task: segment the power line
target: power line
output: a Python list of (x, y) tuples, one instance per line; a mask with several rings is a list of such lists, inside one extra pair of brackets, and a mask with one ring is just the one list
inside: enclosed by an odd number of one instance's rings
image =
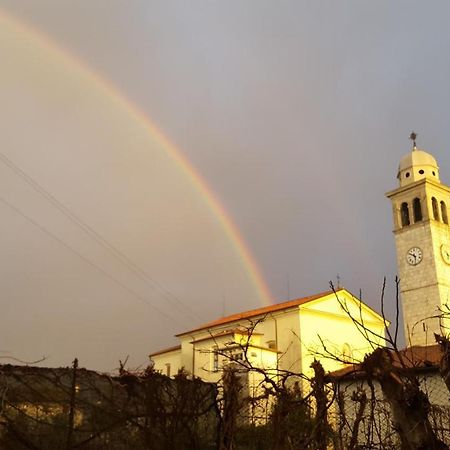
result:
[(18, 176), (22, 179), (71, 221), (74, 223), (101, 246), (105, 249), (117, 260), (124, 265), (139, 278), (158, 291), (173, 305), (181, 306), (185, 311), (197, 320), (205, 321), (204, 319), (160, 283), (154, 279), (128, 257), (109, 242), (89, 225), (81, 219), (39, 183), (29, 175), (9, 158), (4, 153), (0, 152), (0, 160)]
[(86, 263), (100, 272), (106, 277), (111, 280), (134, 297), (145, 303), (161, 315), (172, 321), (172, 320), (176, 321), (180, 325), (184, 325), (176, 319), (170, 316), (151, 303), (144, 297), (137, 293), (99, 266), (87, 258), (71, 246), (33, 219), (11, 203), (2, 197), (0, 197), (0, 202), (1, 202), (22, 217), (31, 223), (43, 233), (50, 237), (61, 245), (84, 261)]

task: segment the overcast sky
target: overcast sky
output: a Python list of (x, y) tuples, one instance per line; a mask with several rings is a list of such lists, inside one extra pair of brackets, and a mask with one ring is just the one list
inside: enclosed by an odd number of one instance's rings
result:
[[(339, 273), (342, 284), (378, 310), (383, 276), (388, 276), (388, 312), (392, 313), (396, 264), (390, 204), (383, 194), (397, 186), (396, 172), (401, 156), (410, 150), (409, 133), (418, 132), (418, 145), (436, 156), (444, 183), (450, 180), (448, 125), (450, 114), (449, 2), (445, 1), (234, 1), (0, 0), (0, 11), (33, 28), (114, 85), (121, 94), (141, 109), (173, 142), (211, 188), (241, 232), (277, 301), (323, 292)], [(133, 366), (147, 363), (146, 354), (175, 342), (172, 335), (222, 315), (259, 306), (261, 301), (239, 256), (199, 192), (148, 132), (101, 90), (65, 62), (51, 56), (32, 36), (9, 27), (0, 20), (2, 70), (0, 74), (0, 150), (13, 165), (0, 161), (0, 246), (1, 291), (0, 354), (31, 361), (45, 355), (47, 365), (68, 365), (76, 355), (89, 368), (111, 370), (128, 355)], [(55, 200), (96, 232), (97, 240), (56, 208)], [(125, 264), (98, 242), (99, 237), (129, 258)], [(47, 199), (35, 189), (38, 185), (53, 196)], [(145, 273), (141, 278), (133, 267)]]

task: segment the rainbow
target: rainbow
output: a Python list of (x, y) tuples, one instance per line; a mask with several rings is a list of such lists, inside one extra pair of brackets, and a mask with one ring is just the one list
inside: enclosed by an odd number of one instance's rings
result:
[(58, 45), (47, 36), (33, 27), (18, 20), (4, 11), (0, 10), (0, 26), (14, 33), (21, 39), (27, 39), (49, 52), (57, 63), (66, 65), (72, 70), (76, 70), (82, 75), (100, 91), (112, 100), (130, 116), (135, 120), (159, 143), (176, 165), (180, 168), (203, 198), (206, 204), (218, 221), (242, 262), (263, 304), (268, 305), (273, 302), (273, 297), (249, 248), (230, 216), (212, 190), (183, 154), (144, 112), (124, 95), (114, 84), (89, 67), (81, 60)]

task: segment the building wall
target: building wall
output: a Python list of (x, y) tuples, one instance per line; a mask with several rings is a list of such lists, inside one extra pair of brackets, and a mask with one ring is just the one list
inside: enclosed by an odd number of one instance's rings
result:
[[(310, 366), (314, 359), (320, 359), (325, 371), (334, 371), (346, 366), (336, 358), (351, 362), (359, 362), (376, 347), (384, 344), (384, 322), (364, 305), (345, 291), (338, 294), (339, 301), (333, 293), (325, 299), (310, 302), (300, 307), (300, 338), (302, 358), (301, 365), (301, 372), (309, 377), (314, 374)], [(359, 322), (363, 321), (364, 327), (371, 331), (367, 334), (373, 342), (368, 342), (361, 326), (359, 331), (352, 318)]]
[[(374, 380), (369, 385), (365, 379), (343, 380), (336, 383), (337, 394), (336, 398), (340, 397), (342, 401), (340, 405), (345, 411), (340, 410), (337, 400), (335, 400), (330, 409), (330, 422), (335, 430), (341, 430), (344, 441), (349, 442), (353, 431), (359, 405), (353, 394), (361, 389), (365, 392), (368, 402), (364, 410), (363, 419), (360, 424), (358, 439), (358, 443), (363, 449), (368, 442), (367, 448), (400, 448), (400, 443), (395, 428), (390, 406), (378, 382)], [(448, 420), (450, 411), (449, 392), (439, 373), (438, 367), (422, 373), (418, 373), (417, 377), (422, 391), (427, 394), (430, 404), (428, 416), (434, 431), (445, 443), (450, 444), (450, 431), (448, 425)], [(370, 437), (369, 442), (366, 441)]]
[[(245, 334), (231, 333), (224, 336), (215, 336), (227, 328), (211, 330), (207, 332), (203, 331), (194, 336), (195, 341), (191, 341), (190, 347), (184, 346), (190, 353), (192, 361), (192, 354), (194, 351), (194, 375), (200, 377), (206, 381), (216, 382), (220, 379), (222, 367), (230, 362), (244, 352), (244, 347), (248, 345), (247, 357), (252, 365), (256, 367), (272, 370), (277, 367), (277, 350), (266, 348), (267, 339), (266, 330), (270, 331), (273, 327), (273, 318), (267, 318), (264, 322), (258, 323), (255, 327), (251, 336)], [(215, 352), (217, 355), (219, 370), (214, 372), (214, 364)], [(249, 323), (241, 322), (241, 328), (244, 329), (252, 325)], [(236, 328), (238, 324), (233, 324), (231, 328)], [(269, 338), (272, 336), (269, 331)]]
[[(176, 366), (175, 358), (178, 358), (178, 365), (206, 381), (217, 382), (222, 374), (213, 370), (214, 350), (219, 349), (219, 367), (231, 361), (224, 354), (224, 349), (228, 349), (231, 342), (244, 345), (249, 338), (246, 334), (222, 335), (226, 330), (237, 329), (252, 329), (253, 333), (250, 339), (248, 356), (255, 367), (264, 367), (270, 370), (274, 368), (295, 373), (312, 374), (310, 366), (314, 358), (320, 359), (328, 372), (342, 368), (344, 364), (331, 358), (323, 358), (324, 352), (320, 338), (326, 343), (328, 351), (340, 358), (345, 352), (348, 361), (360, 361), (372, 348), (363, 335), (358, 331), (349, 314), (358, 319), (362, 316), (365, 326), (381, 337), (377, 340), (371, 333), (375, 345), (381, 345), (384, 334), (384, 322), (379, 316), (345, 291), (339, 291), (340, 305), (334, 293), (305, 304), (274, 312), (267, 315), (220, 325), (209, 329), (203, 329), (180, 336), (181, 344), (181, 353), (168, 355), (171, 359), (165, 360), (162, 354), (155, 361), (155, 368), (164, 372), (166, 363)], [(236, 344), (234, 351), (240, 350)]]
[[(176, 375), (181, 368), (182, 367), (181, 362), (181, 349), (178, 349), (158, 355), (153, 356), (152, 359), (154, 362), (154, 368), (162, 373), (162, 374), (172, 376)], [(168, 373), (168, 367), (170, 367), (170, 373)]]
[(277, 347), (280, 351), (279, 360), (279, 365), (280, 369), (297, 373), (301, 371), (301, 359), (302, 357), (300, 341), (300, 318), (298, 312), (298, 308), (294, 311), (273, 315), (274, 329), (276, 329), (276, 337)]
[[(443, 201), (450, 207), (450, 195), (447, 187), (438, 183), (424, 180), (416, 184), (395, 190), (390, 195), (393, 205), (395, 236), (405, 332), (408, 344), (413, 345), (427, 345), (434, 342), (434, 333), (440, 334), (440, 320), (434, 316), (439, 315), (439, 310), (444, 308), (449, 299), (450, 293), (450, 265), (445, 263), (442, 257), (441, 250), (442, 244), (450, 245), (450, 226), (433, 218), (432, 205), (432, 197), (436, 198), (438, 202)], [(418, 247), (422, 250), (423, 258), (419, 264), (415, 265), (408, 264), (406, 257), (408, 250), (414, 247)], [(414, 198), (421, 199), (423, 220), (413, 224), (411, 205)], [(402, 227), (400, 217), (400, 207), (403, 202), (407, 202), (410, 206), (411, 225)]]

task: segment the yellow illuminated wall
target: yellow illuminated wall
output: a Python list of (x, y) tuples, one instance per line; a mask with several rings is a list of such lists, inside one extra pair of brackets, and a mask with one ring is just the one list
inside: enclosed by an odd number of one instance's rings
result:
[[(242, 351), (242, 346), (250, 339), (247, 355), (252, 365), (271, 371), (278, 369), (311, 375), (310, 365), (315, 358), (320, 360), (326, 371), (333, 371), (344, 367), (344, 363), (329, 356), (327, 352), (347, 362), (361, 361), (366, 353), (371, 352), (376, 346), (383, 345), (385, 324), (381, 316), (361, 302), (345, 289), (341, 289), (336, 293), (329, 293), (315, 300), (281, 309), (245, 320), (224, 323), (211, 328), (203, 328), (187, 334), (180, 335), (181, 350), (153, 357), (156, 369), (165, 374), (166, 363), (183, 368), (206, 381), (219, 381), (221, 374), (220, 368), (231, 360), (223, 354)], [(214, 351), (219, 351), (219, 371), (214, 370)], [(351, 317), (363, 323), (367, 331), (358, 330)], [(252, 329), (251, 338), (244, 332), (238, 331)], [(370, 336), (371, 343), (364, 335)]]

